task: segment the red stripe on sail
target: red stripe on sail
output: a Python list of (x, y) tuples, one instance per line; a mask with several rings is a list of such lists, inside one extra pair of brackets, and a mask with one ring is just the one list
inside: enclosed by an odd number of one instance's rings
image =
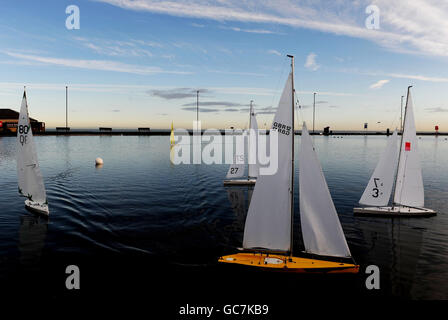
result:
[(406, 142), (405, 145), (405, 151), (411, 151), (411, 143), (410, 142)]

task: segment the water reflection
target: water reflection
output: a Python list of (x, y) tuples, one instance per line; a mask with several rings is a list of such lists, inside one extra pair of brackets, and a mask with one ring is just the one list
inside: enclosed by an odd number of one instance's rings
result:
[(391, 295), (403, 298), (408, 298), (412, 297), (413, 284), (415, 283), (418, 264), (420, 259), (423, 240), (423, 229), (410, 226), (412, 219), (393, 219), (389, 220), (377, 219), (367, 219), (361, 218), (357, 220), (357, 224), (362, 231), (365, 244), (366, 251), (365, 261), (369, 264), (373, 263), (379, 266), (381, 274), (381, 282), (382, 288), (389, 288)]
[[(239, 224), (244, 225), (247, 212), (251, 199), (253, 191), (253, 187), (243, 187), (230, 187), (226, 188), (229, 200), (233, 211)], [(246, 196), (247, 193), (247, 198)]]
[(48, 226), (48, 220), (42, 217), (30, 214), (20, 216), (20, 223), (18, 245), (20, 253), (20, 261), (21, 265), (30, 267), (37, 265), (40, 261), (41, 256), (45, 243)]

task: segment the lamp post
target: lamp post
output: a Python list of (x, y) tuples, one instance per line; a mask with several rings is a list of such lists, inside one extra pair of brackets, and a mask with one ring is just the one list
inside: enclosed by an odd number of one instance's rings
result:
[(315, 132), (315, 104), (316, 92), (314, 92), (313, 97), (313, 135)]
[(66, 132), (68, 129), (68, 86), (66, 86)]

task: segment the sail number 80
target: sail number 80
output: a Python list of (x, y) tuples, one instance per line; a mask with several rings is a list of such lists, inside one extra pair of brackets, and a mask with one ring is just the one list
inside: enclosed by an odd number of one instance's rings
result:
[(19, 135), (20, 133), (19, 140), (22, 146), (27, 143), (27, 135), (29, 131), (30, 127), (27, 125), (19, 125), (18, 129)]
[(19, 130), (19, 134), (28, 134), (30, 127), (27, 125), (19, 125), (18, 130)]

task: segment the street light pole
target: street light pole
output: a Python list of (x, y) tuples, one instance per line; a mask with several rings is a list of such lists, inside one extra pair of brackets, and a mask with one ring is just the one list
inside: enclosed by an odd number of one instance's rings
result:
[(313, 135), (315, 132), (315, 102), (316, 92), (314, 92), (313, 97)]
[(68, 124), (68, 86), (66, 86), (66, 130), (67, 132)]

